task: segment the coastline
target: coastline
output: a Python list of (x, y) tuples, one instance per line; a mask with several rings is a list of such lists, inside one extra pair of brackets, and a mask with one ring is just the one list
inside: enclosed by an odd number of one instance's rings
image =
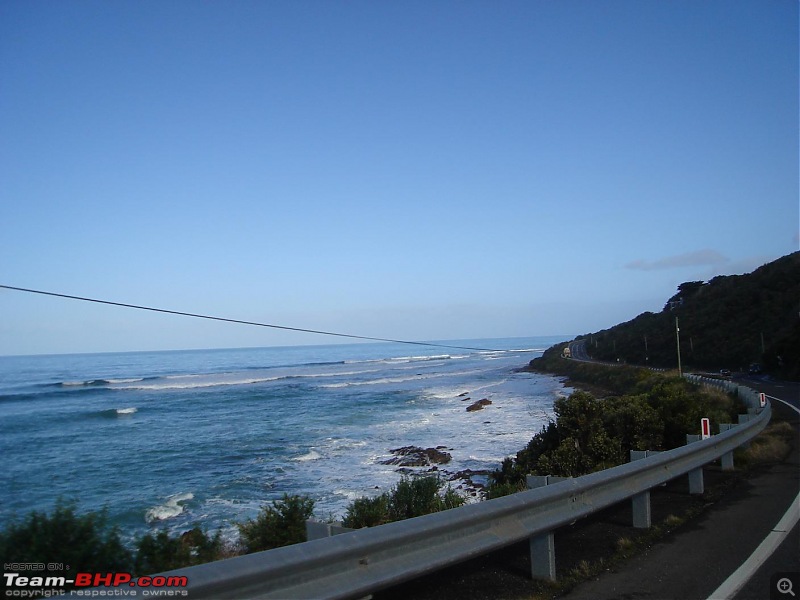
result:
[[(460, 600), (465, 597), (481, 600), (541, 600), (559, 598), (585, 600), (633, 595), (663, 600), (681, 598), (706, 599), (726, 575), (733, 572), (774, 526), (774, 519), (793, 502), (798, 492), (797, 472), (798, 458), (798, 416), (785, 407), (778, 406), (779, 422), (774, 431), (761, 435), (782, 437), (789, 442), (782, 455), (759, 456), (759, 451), (739, 454), (735, 471), (723, 471), (719, 464), (704, 467), (705, 491), (702, 495), (690, 495), (687, 477), (679, 477), (651, 491), (652, 528), (633, 529), (631, 503), (626, 501), (555, 531), (557, 582), (530, 580), (529, 544), (524, 542), (374, 595), (376, 600), (401, 600), (412, 597), (422, 600)], [(756, 577), (745, 586), (752, 598), (767, 595), (771, 571)], [(707, 563), (696, 556), (714, 556), (715, 577), (721, 576), (720, 582), (710, 577)], [(576, 390), (609, 392), (604, 389), (570, 380)], [(750, 526), (744, 536), (740, 536), (740, 522), (753, 522), (753, 515), (758, 515), (758, 527)], [(556, 376), (565, 375), (535, 368), (529, 364), (524, 370)], [(790, 556), (788, 565), (796, 564), (796, 550), (785, 549), (783, 556)], [(778, 433), (782, 426), (790, 425), (793, 432), (787, 439), (785, 430)], [(663, 582), (673, 580), (677, 583), (667, 591)], [(738, 552), (729, 552), (734, 545)], [(770, 509), (766, 505), (783, 508)]]

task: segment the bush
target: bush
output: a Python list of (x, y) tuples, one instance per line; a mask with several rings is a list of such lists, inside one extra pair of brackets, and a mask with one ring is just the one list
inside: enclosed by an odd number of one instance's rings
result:
[(429, 477), (422, 477), (414, 479), (403, 478), (396, 486), (390, 496), (388, 504), (390, 521), (403, 520), (439, 511), (440, 501), (438, 494), (440, 483), (437, 478)]
[(137, 553), (135, 563), (135, 571), (137, 575), (143, 575), (162, 572), (213, 561), (222, 558), (223, 548), (220, 531), (215, 536), (210, 537), (198, 526), (177, 537), (172, 537), (165, 531), (159, 531), (156, 535), (148, 534), (137, 541)]
[[(0, 535), (0, 556), (3, 564), (12, 563), (62, 564), (69, 569), (59, 573), (70, 579), (78, 572), (103, 572), (130, 571), (133, 565), (132, 554), (122, 545), (117, 528), (109, 526), (106, 511), (90, 512), (84, 515), (76, 515), (74, 503), (58, 500), (51, 515), (33, 511), (20, 523), (11, 522)], [(26, 571), (25, 576), (53, 576), (52, 572)]]
[(389, 522), (389, 494), (382, 494), (373, 498), (364, 497), (356, 499), (348, 506), (346, 515), (342, 522), (343, 526), (350, 528), (360, 528), (377, 526)]
[(271, 506), (264, 506), (255, 520), (249, 520), (237, 526), (247, 552), (255, 552), (289, 545), (306, 541), (306, 534), (305, 523), (313, 513), (314, 501), (307, 496), (289, 495), (285, 493), (281, 500), (273, 502)]
[(663, 443), (664, 431), (664, 422), (656, 409), (651, 406), (646, 395), (640, 395), (608, 398), (604, 400), (603, 425), (620, 444), (619, 452), (621, 460), (626, 461), (631, 450), (661, 449)]
[(497, 483), (491, 483), (487, 490), (486, 499), (493, 499), (527, 490), (526, 482), (524, 481)]
[(444, 484), (438, 477), (404, 478), (389, 492), (373, 498), (361, 498), (354, 501), (349, 505), (343, 523), (344, 527), (357, 528), (373, 526), (395, 521), (411, 518), (462, 506), (465, 501), (459, 494), (450, 488), (443, 490)]
[[(734, 422), (739, 406), (729, 397), (714, 391), (707, 392), (681, 378), (649, 374), (639, 378), (624, 378), (638, 381), (631, 389), (635, 394), (597, 400), (589, 393), (579, 391), (554, 403), (555, 420), (547, 424), (514, 459), (508, 457), (490, 477), (489, 497), (496, 497), (525, 488), (526, 474), (569, 476), (578, 476), (627, 462), (630, 450), (655, 450), (668, 449), (684, 445), (687, 433), (699, 433), (700, 417), (710, 417), (713, 427), (722, 422)], [(617, 373), (620, 369), (603, 368), (607, 371)]]

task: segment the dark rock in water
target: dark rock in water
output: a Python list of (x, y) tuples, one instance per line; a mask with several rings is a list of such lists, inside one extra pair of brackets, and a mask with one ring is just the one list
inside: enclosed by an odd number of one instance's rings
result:
[(471, 400), (471, 398), (467, 396), (467, 397), (462, 398), (462, 402), (469, 401)]
[(458, 397), (465, 397), (469, 395), (469, 392), (464, 392), (460, 394), (459, 393)]
[(429, 448), (425, 449), (414, 446), (409, 446), (391, 450), (390, 451), (395, 457), (381, 462), (381, 464), (390, 465), (397, 465), (403, 467), (427, 467), (438, 464), (445, 464), (451, 461), (451, 455), (447, 452), (441, 450), (445, 446), (440, 446), (437, 448)]
[(472, 404), (466, 408), (466, 412), (472, 412), (476, 411), (481, 410), (486, 406), (492, 404), (492, 401), (485, 398)]

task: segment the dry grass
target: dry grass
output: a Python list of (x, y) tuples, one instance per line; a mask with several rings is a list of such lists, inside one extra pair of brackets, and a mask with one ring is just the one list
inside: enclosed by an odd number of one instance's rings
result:
[(770, 424), (765, 430), (754, 439), (749, 447), (743, 451), (743, 457), (747, 464), (752, 466), (777, 463), (783, 461), (788, 455), (791, 449), (791, 440), (797, 437), (794, 428), (786, 421)]
[(625, 555), (635, 547), (635, 542), (631, 539), (627, 537), (622, 537), (617, 540), (617, 550)]
[(600, 565), (602, 565), (602, 559), (597, 563), (593, 564), (586, 560), (581, 560), (577, 566), (570, 570), (570, 576), (580, 580), (584, 580), (589, 578), (596, 574)]
[(791, 424), (785, 421), (774, 423), (768, 426), (763, 433), (769, 435), (775, 435), (788, 441), (797, 436), (795, 431)]
[(751, 445), (744, 453), (745, 458), (750, 465), (758, 465), (776, 463), (781, 461), (788, 455), (790, 448), (788, 443), (779, 437), (770, 436), (766, 437), (760, 437), (753, 441)]
[(666, 529), (670, 531), (678, 527), (683, 524), (686, 520), (685, 518), (676, 516), (670, 513), (663, 521), (663, 525)]

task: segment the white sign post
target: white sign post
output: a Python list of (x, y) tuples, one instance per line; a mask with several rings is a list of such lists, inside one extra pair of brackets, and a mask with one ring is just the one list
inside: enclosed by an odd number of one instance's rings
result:
[(766, 394), (764, 393), (760, 393), (759, 396), (760, 407), (763, 408), (765, 407), (766, 403)]
[(701, 418), (701, 439), (703, 440), (707, 439), (711, 437), (710, 422), (710, 418)]

